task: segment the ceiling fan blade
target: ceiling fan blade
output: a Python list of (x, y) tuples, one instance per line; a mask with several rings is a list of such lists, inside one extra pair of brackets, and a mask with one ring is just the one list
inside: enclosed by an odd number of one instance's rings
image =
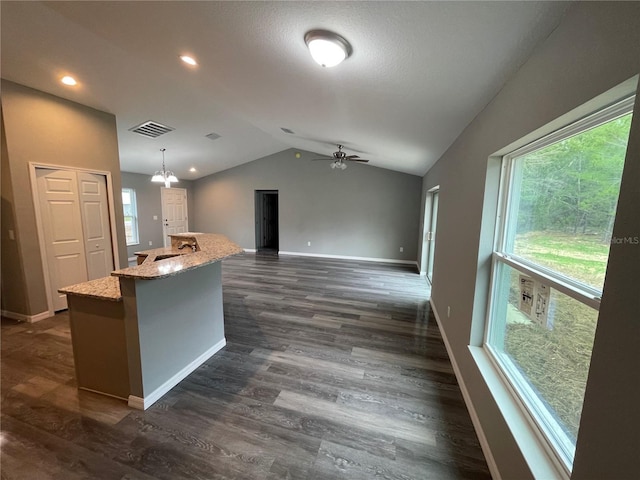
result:
[(313, 161), (319, 161), (334, 160), (334, 159), (330, 157), (325, 157), (327, 158), (320, 158), (310, 159)]
[(349, 155), (344, 158), (351, 160), (352, 159), (354, 159), (361, 158), (357, 155)]
[(353, 162), (357, 162), (366, 163), (370, 161), (366, 159), (359, 159), (348, 158), (346, 159)]

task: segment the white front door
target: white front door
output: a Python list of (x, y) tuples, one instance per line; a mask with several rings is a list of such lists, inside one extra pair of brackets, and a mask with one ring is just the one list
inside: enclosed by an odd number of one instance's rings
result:
[(91, 280), (108, 276), (114, 269), (108, 201), (106, 176), (83, 172), (78, 172), (79, 188), (79, 194), (84, 234), (88, 279)]
[(59, 288), (83, 282), (88, 279), (85, 256), (85, 246), (79, 202), (77, 175), (75, 171), (66, 171), (43, 169), (38, 168), (36, 172), (37, 184), (43, 232), (49, 275), (53, 310), (58, 311), (67, 308), (66, 296), (57, 292)]
[(163, 218), (163, 230), (164, 246), (171, 246), (171, 241), (168, 235), (187, 232), (188, 228), (187, 195), (186, 189), (180, 188), (169, 188), (161, 187), (162, 214)]

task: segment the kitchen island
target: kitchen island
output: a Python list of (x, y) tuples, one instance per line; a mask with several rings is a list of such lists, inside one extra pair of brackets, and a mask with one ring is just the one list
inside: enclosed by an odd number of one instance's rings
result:
[(126, 399), (132, 408), (146, 409), (225, 345), (222, 288), (221, 259), (243, 252), (242, 248), (222, 235), (198, 233), (171, 235), (172, 247), (136, 252), (140, 265), (114, 271), (111, 276), (59, 289), (67, 295), (78, 388)]

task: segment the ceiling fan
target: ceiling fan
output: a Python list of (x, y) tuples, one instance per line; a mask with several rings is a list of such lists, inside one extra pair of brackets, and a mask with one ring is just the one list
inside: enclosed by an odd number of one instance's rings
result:
[(357, 155), (346, 155), (346, 153), (342, 151), (344, 145), (337, 144), (338, 151), (332, 153), (332, 157), (324, 158), (318, 158), (312, 160), (332, 160), (331, 168), (333, 169), (337, 168), (343, 170), (347, 168), (347, 164), (344, 162), (349, 161), (366, 163), (370, 160), (362, 159)]

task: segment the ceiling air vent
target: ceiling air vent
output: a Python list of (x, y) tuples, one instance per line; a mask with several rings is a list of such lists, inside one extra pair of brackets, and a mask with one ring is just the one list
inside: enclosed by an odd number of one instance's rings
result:
[(220, 135), (214, 132), (211, 133), (204, 136), (209, 139), (211, 140), (215, 140), (221, 137), (220, 136)]
[(128, 130), (150, 138), (156, 138), (171, 131), (175, 130), (174, 128), (163, 125), (157, 122), (152, 121), (148, 121), (141, 124)]
[(290, 129), (283, 127), (281, 127), (281, 130), (286, 133), (289, 134), (295, 134), (293, 133), (295, 132)]

